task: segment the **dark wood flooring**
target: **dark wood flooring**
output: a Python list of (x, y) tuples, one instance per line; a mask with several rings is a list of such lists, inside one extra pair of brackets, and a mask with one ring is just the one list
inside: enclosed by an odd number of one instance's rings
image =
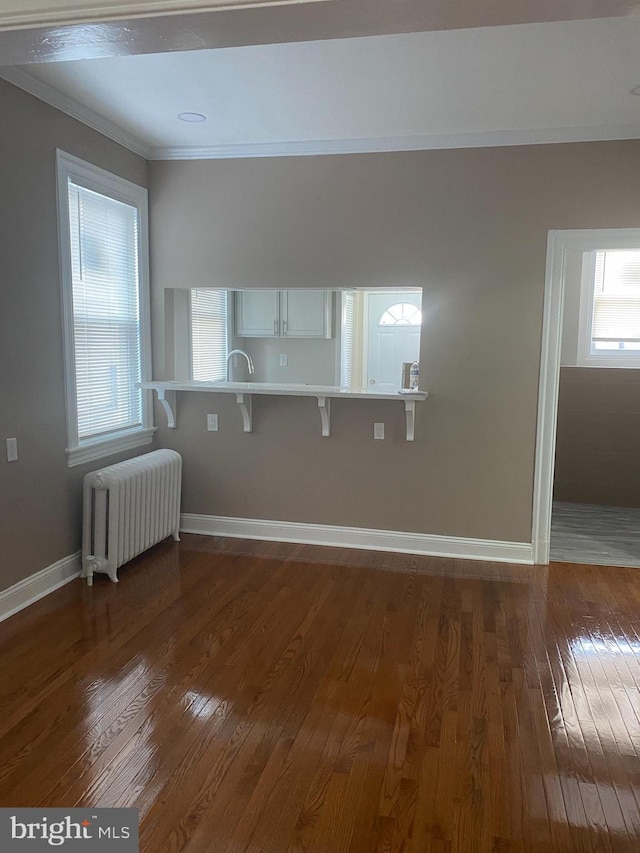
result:
[(554, 564), (548, 569), (313, 547), (186, 536), (180, 545), (164, 543), (121, 570), (117, 586), (99, 575), (92, 590), (77, 580), (0, 625), (0, 806), (135, 806), (141, 811), (141, 850), (147, 853), (248, 853), (409, 851), (413, 853), (638, 852), (640, 844), (640, 570)]

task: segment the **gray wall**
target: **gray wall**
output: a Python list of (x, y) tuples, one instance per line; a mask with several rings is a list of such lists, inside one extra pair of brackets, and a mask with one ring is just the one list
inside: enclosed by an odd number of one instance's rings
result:
[[(267, 287), (334, 287), (423, 286), (424, 320), (421, 357), (421, 383), (432, 396), (418, 405), (416, 442), (404, 443), (402, 407), (397, 402), (335, 402), (331, 438), (321, 439), (318, 411), (313, 399), (254, 398), (254, 434), (243, 434), (237, 405), (227, 396), (180, 394), (177, 431), (161, 428), (160, 443), (179, 449), (185, 456), (185, 512), (346, 525), (512, 541), (530, 541), (537, 396), (547, 232), (551, 229), (638, 226), (640, 218), (636, 189), (640, 178), (640, 143), (633, 141), (485, 149), (225, 161), (154, 162), (150, 164), (153, 299), (157, 330), (162, 330), (163, 288), (176, 286)], [(221, 431), (206, 433), (205, 414), (218, 411)], [(372, 440), (373, 421), (386, 422), (387, 440)], [(163, 369), (161, 334), (154, 341), (158, 371)]]
[(569, 249), (566, 253), (564, 277), (565, 283), (562, 342), (562, 366), (560, 376), (554, 482), (554, 499), (558, 501), (628, 507), (640, 507), (640, 371), (628, 368), (577, 367), (580, 295), (583, 252)]
[[(301, 383), (325, 385), (335, 385), (340, 383), (336, 378), (336, 336), (329, 339), (306, 339), (284, 338), (275, 339), (261, 338), (236, 338), (236, 345), (246, 351), (253, 360), (255, 371), (253, 381), (277, 383)], [(288, 356), (288, 363), (286, 367), (278, 365), (280, 353)]]
[(640, 508), (640, 370), (626, 369), (562, 367), (559, 392), (554, 499), (558, 501)]
[(565, 282), (563, 312), (561, 359), (561, 366), (573, 367), (577, 366), (579, 341), (579, 324), (583, 252), (578, 250), (566, 249), (565, 256), (564, 283)]
[[(76, 551), (80, 547), (81, 479), (86, 471), (96, 467), (96, 463), (69, 469), (65, 455), (66, 433), (55, 180), (55, 151), (57, 147), (146, 187), (147, 161), (0, 79), (0, 286), (3, 294), (0, 321), (0, 590)], [(4, 445), (5, 437), (18, 437), (19, 461), (7, 464)]]

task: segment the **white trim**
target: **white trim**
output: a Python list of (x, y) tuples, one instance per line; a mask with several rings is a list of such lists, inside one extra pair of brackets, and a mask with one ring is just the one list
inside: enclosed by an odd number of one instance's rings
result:
[(528, 543), (507, 542), (394, 531), (303, 523), (226, 517), (196, 514), (181, 514), (180, 532), (207, 535), (343, 547), (465, 559), (527, 564), (533, 564), (532, 546)]
[(541, 352), (534, 478), (532, 533), (533, 556), (535, 564), (549, 564), (549, 554), (557, 411), (557, 402), (559, 381), (564, 293), (564, 269), (566, 244), (561, 242), (560, 232), (551, 231), (548, 236)]
[(70, 467), (147, 444), (152, 440), (154, 430), (152, 396), (149, 391), (142, 391), (142, 425), (138, 428), (104, 436), (94, 441), (80, 442), (78, 436), (75, 373), (75, 349), (73, 333), (73, 316), (68, 186), (69, 179), (88, 189), (135, 207), (138, 213), (138, 256), (141, 353), (141, 376), (143, 383), (151, 374), (148, 194), (145, 188), (58, 149), (56, 149), (57, 215), (64, 361), (65, 371), (65, 397), (68, 447), (66, 451)]
[(200, 146), (153, 146), (94, 110), (16, 66), (0, 69), (0, 77), (74, 118), (135, 153), (149, 160), (195, 160), (298, 156), (469, 148), (635, 139), (640, 138), (640, 125), (626, 125), (567, 127), (468, 132), (445, 134), (426, 134), (392, 137), (304, 140)]
[(156, 428), (148, 428), (146, 429), (139, 429), (133, 432), (125, 432), (118, 436), (105, 440), (88, 442), (65, 450), (68, 460), (68, 467), (74, 467), (92, 461), (149, 444), (153, 441)]
[(582, 259), (582, 264), (578, 313), (578, 334), (576, 358), (576, 366), (588, 366), (588, 358), (590, 354), (590, 347), (592, 332), (594, 305), (595, 278), (596, 266), (596, 255), (595, 251), (584, 252)]
[(26, 71), (16, 67), (5, 67), (0, 70), (0, 77), (82, 123), (131, 151), (147, 159), (150, 158), (151, 148), (147, 143), (97, 112), (48, 84), (34, 77)]
[(639, 229), (581, 229), (583, 230), (549, 231), (547, 255), (538, 401), (532, 523), (532, 540), (534, 563), (539, 564), (549, 564), (549, 552), (557, 419), (559, 377), (560, 373), (565, 284), (565, 259), (567, 250), (588, 252), (596, 246), (602, 249), (637, 248)]
[(564, 249), (569, 249), (575, 251), (592, 251), (595, 245), (599, 249), (605, 250), (626, 249), (637, 249), (640, 229), (636, 228), (612, 228), (608, 229), (581, 229), (554, 231), (548, 233), (554, 236), (557, 242)]
[(49, 2), (41, 2), (39, 8), (19, 11), (15, 9), (0, 13), (0, 31), (5, 29), (26, 28), (98, 21), (105, 21), (202, 12), (230, 9), (257, 8), (267, 6), (288, 5), (304, 2), (327, 2), (327, 0), (139, 0), (139, 2), (120, 2), (105, 0), (101, 2), (91, 3), (68, 0), (63, 4), (59, 1), (53, 4)]
[(0, 592), (0, 621), (4, 620), (80, 576), (81, 570), (81, 559), (80, 550), (71, 555), (65, 557), (44, 569), (28, 577), (5, 590)]
[(560, 143), (635, 139), (640, 138), (640, 125), (624, 125), (598, 126), (468, 132), (445, 134), (422, 134), (394, 137), (326, 139), (320, 140), (302, 140), (256, 143), (243, 143), (223, 145), (151, 147), (148, 160), (193, 160), (325, 155), (334, 154), (367, 153), (511, 146)]

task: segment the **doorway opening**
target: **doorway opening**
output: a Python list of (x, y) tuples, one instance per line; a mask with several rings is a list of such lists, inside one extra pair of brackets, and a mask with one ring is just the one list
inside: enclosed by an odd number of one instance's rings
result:
[(342, 295), (342, 363), (341, 384), (346, 387), (368, 388), (373, 391), (392, 392), (403, 386), (403, 365), (419, 362), (422, 318), (422, 289), (387, 290), (379, 289), (345, 291)]
[(640, 566), (640, 443), (636, 438), (640, 429), (640, 229), (557, 231), (549, 233), (538, 415), (532, 534), (535, 563), (555, 561)]

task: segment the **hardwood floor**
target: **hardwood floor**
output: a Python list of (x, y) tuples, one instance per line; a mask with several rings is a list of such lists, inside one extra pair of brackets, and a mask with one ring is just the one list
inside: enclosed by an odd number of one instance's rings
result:
[(92, 590), (77, 580), (0, 625), (0, 806), (136, 806), (141, 812), (141, 849), (147, 853), (246, 853), (410, 851), (414, 853), (638, 852), (640, 844), (640, 571), (556, 564), (548, 569), (302, 546), (185, 536), (180, 546), (166, 542), (122, 570), (117, 586), (98, 576)]

